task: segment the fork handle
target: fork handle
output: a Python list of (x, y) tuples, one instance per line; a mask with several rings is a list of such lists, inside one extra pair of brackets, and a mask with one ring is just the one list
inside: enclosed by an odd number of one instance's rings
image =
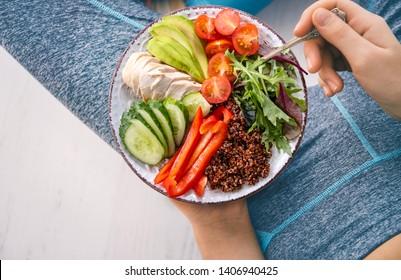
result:
[[(301, 41), (309, 40), (320, 36), (320, 35), (315, 27), (313, 27), (311, 31), (306, 35), (304, 37), (300, 37), (304, 40)], [(347, 22), (346, 13), (341, 10), (337, 8), (335, 8), (330, 11), (332, 12), (338, 16), (339, 18), (345, 22)]]
[[(304, 41), (319, 37), (320, 35), (315, 27), (313, 27), (311, 31), (306, 35), (302, 37), (295, 37), (286, 42), (285, 44), (280, 47), (279, 47), (261, 58), (264, 59), (269, 59), (281, 52), (294, 46)], [(332, 12), (345, 22), (346, 22), (346, 13), (341, 10), (337, 8), (335, 8), (330, 11)]]

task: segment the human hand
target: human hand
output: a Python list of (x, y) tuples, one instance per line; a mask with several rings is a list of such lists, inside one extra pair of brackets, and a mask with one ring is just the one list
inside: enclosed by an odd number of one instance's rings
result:
[(237, 224), (241, 220), (248, 215), (246, 200), (242, 199), (240, 200), (218, 204), (195, 204), (182, 202), (171, 198), (172, 203), (181, 211), (191, 224), (195, 227), (208, 227), (216, 225), (223, 226), (229, 226)]
[(208, 259), (263, 259), (263, 255), (260, 248), (257, 238), (250, 221), (246, 200), (245, 199), (219, 204), (193, 204), (177, 201), (179, 200), (170, 199), (173, 203), (186, 217), (192, 225), (196, 241), (203, 258)]
[[(401, 45), (383, 18), (371, 13), (350, 0), (322, 0), (314, 3), (304, 11), (294, 31), (295, 36), (301, 37), (307, 34), (314, 25), (322, 37), (304, 42), (304, 50), (309, 72), (319, 74), (319, 83), (327, 96), (332, 96), (343, 89), (343, 81), (336, 71), (350, 70), (362, 87), (387, 113), (397, 119), (401, 120), (401, 90), (399, 86), (399, 77), (401, 73)], [(347, 13), (347, 24), (329, 11), (336, 7)]]

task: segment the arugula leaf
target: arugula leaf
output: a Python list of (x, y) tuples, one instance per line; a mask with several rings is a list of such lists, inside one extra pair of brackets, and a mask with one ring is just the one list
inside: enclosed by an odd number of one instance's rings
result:
[(290, 155), (291, 155), (291, 146), (290, 146), (287, 138), (283, 135), (281, 135), (281, 128), (282, 127), (278, 127), (277, 126), (276, 131), (280, 131), (279, 133), (271, 133), (267, 133), (266, 129), (262, 134), (262, 142), (263, 140), (266, 145), (268, 142), (269, 146), (270, 144), (275, 145), (278, 150), (281, 150)]
[(267, 151), (269, 151), (272, 145), (286, 153), (291, 155), (291, 148), (287, 138), (283, 134), (283, 124), (297, 127), (297, 122), (279, 107), (275, 104), (275, 100), (279, 97), (281, 85), (286, 88), (285, 94), (297, 104), (303, 112), (306, 110), (305, 100), (299, 99), (292, 94), (303, 89), (297, 87), (297, 82), (294, 77), (293, 70), (293, 65), (284, 65), (283, 62), (272, 60), (266, 61), (257, 56), (248, 57), (242, 56), (238, 59), (233, 52), (226, 51), (226, 56), (233, 62), (234, 72), (237, 76), (236, 84), (245, 85), (234, 90), (234, 96), (242, 111), (247, 123), (251, 120), (254, 122), (250, 125), (248, 132), (258, 129), (262, 134), (262, 141)]
[(263, 100), (262, 107), (264, 116), (275, 126), (277, 126), (280, 121), (281, 120), (282, 120), (292, 125), (296, 125), (295, 121), (280, 109), (268, 96), (264, 95), (262, 95)]

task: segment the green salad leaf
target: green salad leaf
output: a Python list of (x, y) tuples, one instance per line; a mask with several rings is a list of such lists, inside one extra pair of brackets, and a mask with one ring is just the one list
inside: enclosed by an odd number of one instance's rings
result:
[(305, 100), (294, 97), (293, 94), (302, 90), (298, 86), (293, 65), (274, 60), (267, 60), (262, 59), (258, 56), (247, 57), (243, 56), (238, 57), (232, 52), (226, 51), (226, 56), (233, 62), (234, 72), (237, 75), (236, 86), (233, 92), (235, 99), (242, 111), (246, 121), (250, 126), (248, 132), (258, 129), (262, 134), (262, 141), (268, 152), (273, 145), (287, 154), (291, 154), (291, 149), (288, 139), (283, 133), (283, 125), (287, 125), (296, 127), (298, 124), (292, 117), (275, 103), (280, 94), (280, 85), (285, 89), (284, 94), (287, 94), (292, 101), (296, 103), (301, 111), (305, 111), (306, 107)]

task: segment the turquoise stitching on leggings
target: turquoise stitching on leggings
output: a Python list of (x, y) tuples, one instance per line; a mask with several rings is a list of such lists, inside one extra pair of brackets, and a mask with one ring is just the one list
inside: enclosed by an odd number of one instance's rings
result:
[(336, 191), (350, 180), (364, 171), (370, 168), (375, 166), (380, 163), (396, 157), (401, 155), (401, 148), (400, 148), (393, 151), (380, 156), (378, 156), (354, 169), (345, 175), (340, 179), (336, 182), (330, 186), (311, 201), (305, 205), (299, 210), (287, 219), (280, 225), (270, 232), (257, 231), (257, 233), (263, 252), (265, 252), (271, 240), (282, 231), (291, 224), (313, 208), (322, 201)]
[(365, 148), (370, 154), (373, 158), (378, 157), (377, 153), (368, 141), (357, 124), (338, 98), (339, 97), (335, 96), (331, 98), (331, 99), (338, 109), (342, 114), (349, 124)]
[[(378, 156), (376, 152), (367, 140), (360, 130), (360, 129), (337, 97), (333, 97), (332, 99), (334, 103), (348, 121), (355, 132), (359, 138), (373, 158), (373, 159), (356, 168), (348, 173), (339, 180), (330, 186), (324, 191), (283, 222), (283, 223), (270, 232), (256, 231), (261, 247), (262, 251), (265, 252), (272, 239), (288, 226), (325, 199), (354, 177), (358, 175), (365, 170), (374, 166), (382, 162), (396, 157), (401, 155), (401, 148), (380, 156)], [(367, 8), (368, 11), (372, 11), (375, 4), (375, 0), (371, 0)]]
[[(359, 127), (356, 123), (355, 121), (349, 113), (345, 108), (337, 96), (335, 96), (331, 98), (331, 99), (335, 105), (337, 107), (344, 117), (354, 131), (357, 136), (362, 143), (365, 148), (374, 159), (378, 156), (377, 153), (366, 138)], [(375, 0), (371, 0), (368, 5), (367, 10), (370, 11), (372, 10), (375, 3)]]
[(115, 11), (101, 3), (95, 0), (85, 0), (88, 2), (104, 12), (111, 15), (116, 18), (133, 26), (140, 30), (144, 28), (144, 26), (133, 20)]

